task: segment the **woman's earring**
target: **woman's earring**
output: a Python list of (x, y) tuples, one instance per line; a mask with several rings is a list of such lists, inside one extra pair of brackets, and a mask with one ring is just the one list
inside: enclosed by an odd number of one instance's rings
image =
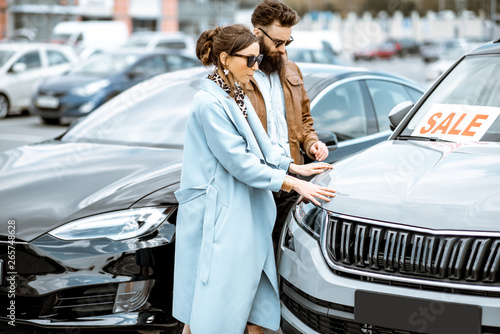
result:
[(223, 71), (226, 76), (229, 74), (229, 70), (228, 69), (224, 69)]

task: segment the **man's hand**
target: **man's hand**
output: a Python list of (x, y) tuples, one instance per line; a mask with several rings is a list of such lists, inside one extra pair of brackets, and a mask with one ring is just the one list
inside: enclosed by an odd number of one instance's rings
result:
[(320, 141), (315, 142), (310, 148), (310, 153), (315, 156), (316, 161), (321, 161), (325, 160), (328, 156), (329, 152), (327, 146), (322, 142)]

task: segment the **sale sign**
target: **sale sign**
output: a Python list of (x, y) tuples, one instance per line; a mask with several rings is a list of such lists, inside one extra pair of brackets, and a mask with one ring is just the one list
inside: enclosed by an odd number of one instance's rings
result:
[(419, 123), (411, 135), (413, 136), (435, 138), (445, 140), (464, 143), (465, 142), (479, 141), (491, 126), (500, 114), (500, 108), (496, 107), (461, 105), (439, 104), (435, 104), (430, 109), (423, 119)]

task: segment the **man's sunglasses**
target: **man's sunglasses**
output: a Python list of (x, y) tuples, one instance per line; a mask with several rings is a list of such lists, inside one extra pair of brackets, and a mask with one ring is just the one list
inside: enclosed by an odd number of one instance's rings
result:
[(259, 28), (257, 29), (261, 30), (276, 46), (276, 48), (278, 48), (282, 45), (285, 44), (283, 45), (287, 46), (294, 41), (293, 37), (291, 36), (290, 35), (290, 39), (286, 41), (277, 41), (275, 40), (266, 33), (263, 29)]
[(234, 56), (244, 58), (248, 59), (247, 60), (247, 65), (250, 69), (257, 61), (257, 63), (259, 66), (263, 58), (263, 55), (261, 54), (258, 56), (251, 56), (235, 54), (231, 54), (230, 56)]

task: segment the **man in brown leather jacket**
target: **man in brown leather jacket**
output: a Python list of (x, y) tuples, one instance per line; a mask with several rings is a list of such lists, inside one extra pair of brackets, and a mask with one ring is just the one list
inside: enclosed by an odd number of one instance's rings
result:
[[(246, 87), (246, 93), (255, 109), (275, 148), (293, 159), (296, 164), (304, 164), (304, 159), (301, 150), (307, 154), (312, 160), (323, 161), (328, 155), (328, 150), (325, 144), (319, 141), (313, 126), (313, 120), (310, 113), (310, 101), (304, 86), (302, 75), (297, 65), (287, 59), (285, 47), (293, 41), (291, 34), (293, 26), (299, 22), (299, 17), (295, 10), (277, 0), (264, 0), (255, 8), (251, 18), (254, 29), (254, 34), (259, 38), (260, 50), (264, 57), (250, 84)], [(286, 216), (298, 196), (294, 191), (289, 194), (281, 192), (274, 195), (277, 207), (277, 218), (273, 235), (273, 242), (277, 245)]]

